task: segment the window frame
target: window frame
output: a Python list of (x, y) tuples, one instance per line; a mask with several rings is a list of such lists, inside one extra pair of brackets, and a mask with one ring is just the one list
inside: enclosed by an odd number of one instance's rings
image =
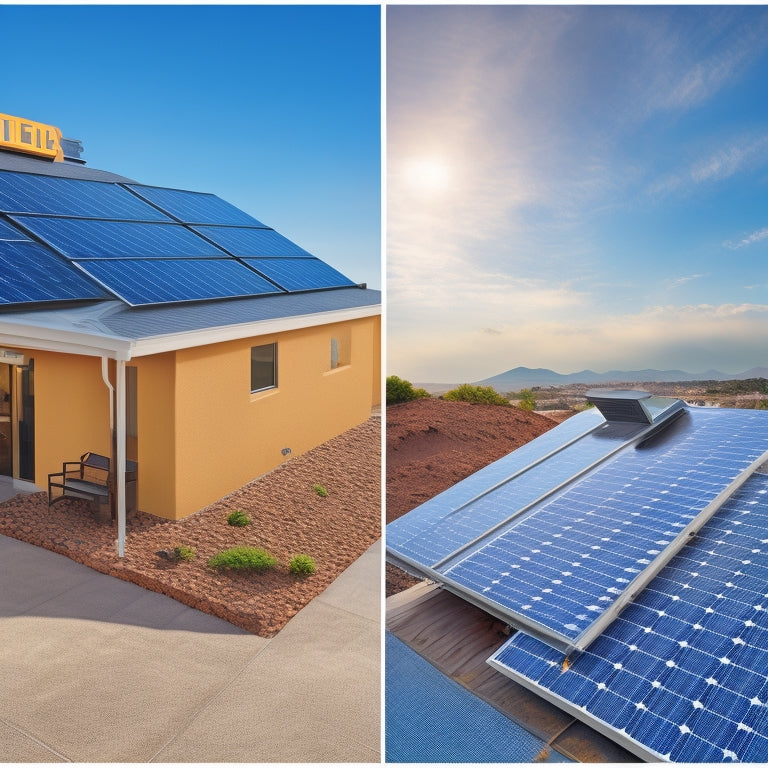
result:
[[(278, 388), (278, 345), (276, 341), (264, 344), (254, 345), (251, 346), (251, 355), (250, 394), (256, 394)], [(254, 351), (258, 349), (264, 349), (266, 348), (272, 348), (272, 356), (271, 367), (272, 371), (271, 382), (254, 388)], [(266, 366), (268, 365), (268, 361), (255, 361), (263, 363), (263, 370), (266, 370)]]

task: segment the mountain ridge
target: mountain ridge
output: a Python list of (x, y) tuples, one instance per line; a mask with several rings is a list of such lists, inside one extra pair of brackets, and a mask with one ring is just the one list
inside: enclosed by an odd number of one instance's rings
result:
[[(768, 367), (755, 367), (738, 374), (728, 374), (712, 369), (697, 374), (675, 369), (669, 370), (647, 369), (629, 371), (615, 370), (599, 373), (588, 369), (568, 374), (561, 374), (547, 368), (530, 368), (519, 366), (507, 371), (472, 383), (476, 385), (491, 386), (498, 391), (513, 391), (535, 387), (558, 386), (574, 384), (587, 384), (592, 385), (618, 383), (711, 381), (724, 381), (757, 378), (768, 378)], [(441, 385), (432, 383), (433, 388)]]

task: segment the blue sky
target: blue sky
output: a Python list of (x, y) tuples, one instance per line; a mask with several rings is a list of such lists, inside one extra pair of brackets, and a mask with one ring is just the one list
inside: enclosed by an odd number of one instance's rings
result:
[(0, 6), (0, 28), (3, 32), (0, 112), (54, 125), (68, 138), (81, 139), (88, 166), (120, 173), (143, 183), (215, 193), (255, 216), (358, 282), (381, 288), (381, 183), (380, 8), (376, 6), (45, 6)]
[(768, 363), (768, 9), (758, 6), (592, 6), (387, 6), (388, 372), (419, 382), (475, 381), (520, 365), (560, 371), (660, 368), (735, 373)]

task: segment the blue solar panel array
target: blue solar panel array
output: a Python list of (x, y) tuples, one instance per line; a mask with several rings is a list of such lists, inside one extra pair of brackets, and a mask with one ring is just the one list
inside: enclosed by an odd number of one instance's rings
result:
[(129, 305), (178, 302), (181, 294), (184, 300), (195, 299), (199, 300), (241, 296), (250, 296), (280, 293), (280, 289), (234, 260), (218, 259), (143, 259), (139, 260), (97, 260), (80, 262), (81, 268), (99, 282), (107, 286)]
[(5, 305), (57, 301), (74, 301), (105, 298), (109, 295), (44, 246), (34, 242), (10, 223), (0, 220), (0, 305)]
[(684, 547), (592, 645), (570, 659), (570, 666), (564, 671), (562, 654), (536, 639), (519, 632), (488, 660), (493, 666), (591, 724), (614, 734), (615, 738), (643, 758), (688, 762), (736, 761), (762, 763), (768, 761), (768, 476), (754, 474), (720, 509), (688, 546)]
[(234, 256), (240, 257), (283, 256), (296, 256), (311, 257), (309, 253), (274, 230), (268, 229), (237, 227), (200, 226), (194, 227), (195, 231), (207, 238)]
[[(0, 171), (0, 233), (14, 222), (25, 231), (21, 238), (29, 243), (22, 248), (4, 245), (4, 267), (19, 276), (8, 276), (0, 284), (0, 303), (97, 299), (113, 295), (133, 306), (349, 287), (355, 283), (243, 211), (213, 195), (165, 188)], [(36, 292), (23, 273), (36, 274), (43, 284)], [(54, 265), (40, 273), (39, 266), (44, 262)], [(84, 275), (85, 271), (99, 283), (93, 285)], [(253, 257), (265, 257), (258, 264), (250, 262)], [(112, 266), (95, 262), (112, 260)]]
[(212, 194), (165, 188), (128, 184), (128, 188), (144, 199), (160, 208), (179, 221), (189, 224), (213, 224), (264, 227), (262, 223), (238, 208)]
[(483, 543), (482, 547), (441, 571), (451, 582), (498, 604), (506, 614), (523, 622), (533, 622), (568, 641), (575, 641), (624, 591), (635, 576), (645, 570), (690, 522), (768, 451), (768, 412), (719, 409), (695, 409), (677, 421), (651, 447), (628, 449), (505, 532)]
[(15, 216), (11, 218), (71, 260), (91, 259), (130, 258), (228, 258), (226, 254), (179, 224), (142, 223), (129, 221), (110, 221), (24, 216)]
[[(512, 511), (507, 507), (485, 505), (482, 511), (483, 519), (474, 520), (481, 515), (478, 509), (480, 499), (492, 494), (486, 493), (503, 484), (576, 440), (589, 435), (605, 421), (597, 409), (589, 409), (574, 416), (427, 501), (407, 514), (388, 524), (386, 531), (386, 544), (389, 554), (421, 565), (430, 567), (484, 531), (507, 519)], [(477, 504), (471, 502), (479, 496)]]
[[(463, 507), (454, 508), (441, 497), (414, 511), (387, 527), (388, 553), (411, 566), (426, 565), (424, 573), (509, 621), (566, 648), (589, 642), (596, 623), (621, 598), (637, 578), (656, 561), (703, 509), (714, 510), (721, 495), (768, 453), (768, 412), (693, 408), (645, 445), (621, 444), (618, 452), (604, 460), (599, 428)], [(597, 461), (599, 465), (538, 504), (532, 503)], [(493, 529), (530, 503), (531, 510), (510, 522)], [(481, 490), (476, 478), (468, 478), (475, 489)], [(546, 434), (552, 439), (558, 435), (557, 429)], [(604, 446), (617, 447), (608, 439)]]
[(314, 257), (310, 258), (301, 258), (286, 257), (282, 258), (265, 258), (255, 259), (245, 258), (241, 260), (290, 292), (322, 288), (347, 287), (355, 285), (352, 281), (326, 263)]
[(51, 215), (143, 221), (172, 221), (168, 216), (140, 199), (118, 184), (22, 173), (0, 171), (0, 211), (7, 213), (29, 213)]

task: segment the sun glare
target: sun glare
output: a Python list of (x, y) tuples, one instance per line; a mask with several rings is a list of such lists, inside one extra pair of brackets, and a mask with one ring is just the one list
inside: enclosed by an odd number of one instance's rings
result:
[(433, 194), (446, 190), (450, 184), (452, 175), (450, 166), (445, 160), (439, 157), (433, 156), (412, 159), (405, 164), (403, 176), (408, 186), (417, 191)]

